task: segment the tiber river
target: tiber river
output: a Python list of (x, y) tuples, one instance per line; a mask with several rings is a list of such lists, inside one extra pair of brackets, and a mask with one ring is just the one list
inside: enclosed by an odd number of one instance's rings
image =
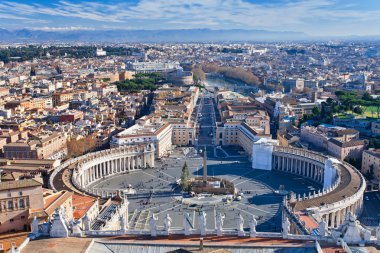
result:
[(252, 92), (257, 92), (258, 89), (243, 82), (232, 79), (226, 78), (220, 75), (212, 74), (206, 74), (206, 80), (207, 86), (210, 86), (217, 87), (220, 89), (224, 88), (233, 91), (237, 92), (244, 95), (247, 95)]

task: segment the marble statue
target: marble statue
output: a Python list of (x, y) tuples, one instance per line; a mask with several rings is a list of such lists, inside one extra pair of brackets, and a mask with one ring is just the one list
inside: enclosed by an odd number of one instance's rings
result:
[(90, 229), (90, 222), (88, 217), (87, 214), (82, 218), (82, 221), (84, 225), (84, 229), (85, 231), (89, 231)]
[(283, 236), (285, 239), (288, 235), (290, 231), (290, 225), (291, 225), (289, 220), (287, 216), (283, 222), (282, 226), (283, 232), (282, 230)]
[(50, 224), (51, 226), (50, 222), (45, 222), (40, 226), (41, 228), (40, 233), (45, 236), (49, 236), (50, 234)]
[(127, 231), (127, 226), (126, 222), (127, 223), (124, 215), (120, 215), (119, 220), (120, 226), (120, 230), (125, 233), (126, 229)]
[(366, 228), (363, 232), (363, 237), (365, 238), (363, 238), (365, 242), (370, 242), (371, 238), (371, 231), (367, 229)]
[(56, 208), (50, 231), (50, 237), (64, 238), (69, 236), (69, 231), (64, 220), (62, 216), (61, 210), (60, 208)]
[(152, 213), (152, 215), (149, 221), (150, 230), (151, 234), (152, 237), (156, 237), (157, 235), (157, 224), (156, 224), (158, 219), (154, 213)]
[(183, 217), (183, 223), (184, 231), (185, 235), (190, 235), (191, 233), (192, 227), (190, 215), (189, 213), (185, 213)]
[(255, 219), (254, 215), (252, 215), (250, 221), (249, 220), (250, 233), (250, 237), (256, 237), (257, 234), (256, 229), (257, 224), (258, 224), (256, 219)]
[(218, 213), (216, 217), (216, 227), (217, 235), (220, 236), (222, 235), (223, 228), (224, 218), (225, 220), (225, 215), (220, 213)]
[(327, 224), (325, 220), (323, 218), (319, 224), (319, 230), (321, 237), (325, 237), (327, 233)]
[(32, 234), (38, 234), (39, 232), (39, 220), (35, 215), (31, 225), (31, 230)]
[(168, 236), (170, 231), (172, 221), (171, 216), (170, 218), (169, 213), (167, 213), (165, 218), (164, 219), (164, 231), (165, 231)]
[(337, 240), (341, 238), (346, 242), (349, 244), (362, 244), (369, 241), (371, 236), (371, 235), (370, 231), (364, 228), (356, 218), (358, 218), (352, 212), (348, 212), (343, 223), (336, 229), (332, 229), (332, 236)]
[(201, 234), (203, 236), (207, 235), (206, 234), (207, 225), (206, 224), (206, 213), (203, 211), (201, 211), (198, 216), (199, 225)]
[(239, 214), (236, 219), (237, 230), (238, 232), (238, 236), (243, 236), (245, 235), (244, 230), (244, 220), (241, 214), (239, 212)]

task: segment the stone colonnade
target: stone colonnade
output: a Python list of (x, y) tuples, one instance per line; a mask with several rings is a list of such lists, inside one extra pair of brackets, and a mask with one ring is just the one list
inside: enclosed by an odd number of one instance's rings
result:
[(93, 155), (86, 157), (86, 159), (78, 162), (77, 168), (73, 171), (73, 182), (76, 187), (85, 191), (87, 186), (103, 178), (117, 174), (120, 174), (142, 168), (150, 167), (154, 167), (154, 158), (155, 149), (153, 145), (142, 145), (140, 146), (128, 146), (111, 149), (93, 153)]
[[(311, 180), (323, 186), (324, 182), (324, 170), (328, 157), (311, 151), (288, 147), (275, 146), (272, 155), (272, 170), (275, 170), (298, 175)], [(350, 196), (347, 196), (343, 199), (328, 205), (323, 205), (316, 207), (312, 207), (313, 209), (317, 208), (315, 213), (319, 216), (319, 220), (324, 219), (330, 228), (338, 227), (339, 225), (343, 223), (344, 219), (349, 212), (356, 214), (360, 214), (363, 203), (363, 196), (366, 186), (364, 178), (353, 166), (343, 162), (337, 167), (337, 177), (334, 184), (329, 187), (329, 188), (307, 197), (297, 200), (300, 201), (310, 198), (323, 196), (336, 189), (339, 185), (345, 183), (340, 181), (340, 170), (345, 169), (353, 176), (356, 172), (360, 178), (360, 188)], [(342, 187), (342, 197), (347, 194)]]
[(292, 155), (294, 154), (279, 153), (272, 156), (272, 169), (274, 170), (281, 171), (298, 175), (309, 179), (316, 182), (316, 183), (323, 184), (324, 176), (324, 164), (318, 161), (313, 160), (305, 157)]

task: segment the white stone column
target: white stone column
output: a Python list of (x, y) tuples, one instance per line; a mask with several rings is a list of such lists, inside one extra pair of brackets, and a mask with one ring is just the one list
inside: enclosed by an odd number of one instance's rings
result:
[(341, 210), (339, 210), (337, 211), (336, 226), (338, 227), (341, 223)]
[(88, 169), (86, 170), (87, 174), (88, 184), (92, 183), (91, 182), (91, 177), (90, 170)]
[(95, 168), (92, 166), (91, 168), (92, 180), (95, 181), (96, 179)]
[(86, 169), (88, 178), (88, 183), (91, 183), (92, 181), (92, 177), (90, 168), (88, 168)]
[(281, 156), (281, 162), (280, 171), (285, 171), (284, 166), (284, 162), (285, 164), (284, 159), (285, 159), (284, 156)]
[(334, 228), (335, 226), (335, 212), (332, 212), (331, 215), (331, 227)]
[(95, 178), (96, 179), (98, 179), (99, 178), (97, 169), (97, 165), (93, 165), (92, 167), (94, 172)]
[(155, 158), (154, 153), (152, 150), (150, 156), (151, 163), (151, 167), (154, 167), (155, 165)]
[(325, 218), (327, 225), (328, 227), (329, 225), (329, 216), (331, 215), (327, 214), (326, 213), (326, 218)]
[(131, 159), (131, 167), (133, 171), (135, 168), (135, 156), (132, 156)]
[(88, 170), (84, 170), (84, 174), (86, 175), (86, 185), (88, 185), (88, 180), (89, 182), (88, 177)]

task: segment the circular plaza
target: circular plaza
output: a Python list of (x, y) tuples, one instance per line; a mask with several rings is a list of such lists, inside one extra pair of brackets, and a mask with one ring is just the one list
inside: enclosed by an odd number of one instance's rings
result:
[(281, 188), (299, 194), (321, 190), (319, 184), (303, 178), (276, 171), (268, 171), (252, 169), (251, 162), (246, 158), (241, 157), (232, 159), (211, 157), (207, 160), (208, 176), (221, 178), (232, 182), (239, 193), (239, 197), (225, 195), (197, 194), (193, 196), (182, 193), (178, 182), (181, 177), (181, 171), (185, 161), (189, 168), (190, 176), (199, 178), (203, 173), (203, 159), (199, 157), (188, 158), (184, 157), (165, 158), (155, 162), (155, 167), (131, 170), (116, 174), (109, 177), (100, 178), (86, 187), (87, 191), (100, 196), (114, 196), (119, 193), (123, 192), (128, 194), (129, 206), (129, 229), (144, 230), (149, 228), (149, 219), (154, 213), (158, 219), (158, 228), (163, 227), (164, 218), (168, 213), (173, 221), (172, 225), (173, 229), (182, 227), (183, 213), (189, 213), (193, 228), (198, 227), (196, 215), (203, 210), (207, 216), (207, 227), (215, 227), (216, 216), (219, 212), (225, 215), (224, 225), (226, 229), (235, 227), (235, 218), (240, 214), (244, 219), (244, 227), (248, 230), (248, 221), (253, 214), (258, 222), (257, 230), (276, 232), (281, 231), (281, 223), (282, 205), (284, 196), (277, 192)]

